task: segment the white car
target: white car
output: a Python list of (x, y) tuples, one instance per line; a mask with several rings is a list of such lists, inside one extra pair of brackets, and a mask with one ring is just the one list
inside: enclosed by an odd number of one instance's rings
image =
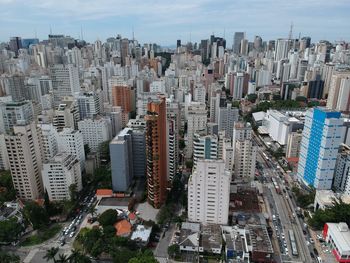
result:
[(70, 232), (72, 233), (68, 236), (71, 238), (74, 236), (75, 232)]

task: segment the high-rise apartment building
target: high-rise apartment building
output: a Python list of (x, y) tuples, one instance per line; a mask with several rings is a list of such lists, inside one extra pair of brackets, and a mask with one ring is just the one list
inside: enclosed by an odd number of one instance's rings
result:
[(288, 138), (286, 150), (286, 158), (292, 158), (299, 157), (300, 151), (301, 142), (302, 138), (302, 130), (298, 130), (297, 132), (293, 132), (289, 133)]
[(233, 134), (234, 156), (234, 171), (235, 179), (246, 179), (250, 180), (254, 178), (255, 173), (255, 169), (257, 150), (257, 146), (253, 144), (252, 135), (252, 129), (250, 123), (236, 122), (234, 128)]
[(24, 101), (20, 102), (0, 102), (0, 133), (10, 133), (15, 125), (25, 125), (29, 123), (34, 120), (34, 110), (33, 105), (31, 101)]
[(74, 94), (80, 92), (80, 88), (79, 75), (78, 68), (70, 64), (66, 65), (60, 64), (57, 64), (50, 66), (50, 74), (52, 81), (54, 100), (55, 104), (58, 105), (62, 99), (66, 96), (74, 96)]
[(227, 138), (232, 138), (233, 132), (234, 122), (238, 121), (239, 115), (239, 109), (237, 108), (232, 107), (232, 103), (227, 103), (227, 107), (220, 107), (219, 110), (218, 121), (219, 131), (225, 131), (225, 134)]
[(65, 128), (60, 132), (58, 134), (58, 144), (59, 152), (64, 152), (77, 156), (78, 159), (80, 163), (81, 168), (81, 172), (85, 170), (85, 159), (84, 142), (82, 133), (80, 131), (71, 129), (72, 128)]
[(75, 97), (77, 102), (78, 108), (79, 108), (80, 120), (87, 118), (91, 119), (100, 114), (102, 111), (103, 102), (101, 93), (93, 92), (85, 92)]
[(335, 72), (332, 76), (331, 78), (328, 95), (327, 102), (327, 108), (329, 109), (336, 110), (337, 108), (342, 109), (345, 111), (349, 108), (349, 100), (350, 78), (350, 72)]
[(18, 56), (18, 52), (22, 47), (22, 42), (21, 37), (11, 37), (10, 39), (9, 46), (10, 50), (16, 53), (14, 54), (17, 56)]
[(165, 201), (166, 197), (168, 172), (167, 165), (167, 158), (168, 153), (167, 148), (167, 135), (168, 137), (167, 126), (166, 104), (164, 96), (158, 100), (149, 102), (147, 108), (147, 115), (145, 116), (146, 124), (146, 152), (147, 164), (146, 168), (147, 178), (147, 186), (148, 202), (156, 208), (159, 208)]
[(85, 119), (78, 122), (78, 130), (81, 131), (83, 137), (84, 143), (84, 145), (88, 145), (91, 152), (100, 152), (100, 146), (102, 143), (110, 140), (112, 136), (112, 130), (111, 123), (110, 119), (97, 116), (99, 117), (97, 117), (93, 119)]
[(16, 74), (9, 77), (7, 77), (7, 86), (8, 90), (7, 91), (6, 90), (7, 94), (11, 95), (13, 103), (14, 102), (20, 102), (26, 99), (25, 89), (25, 85), (24, 81), (25, 79), (24, 75), (23, 75)]
[(43, 190), (41, 173), (42, 165), (40, 142), (36, 127), (34, 121), (30, 124), (21, 126), (14, 126), (13, 129), (14, 135), (6, 135), (5, 139), (13, 184), (16, 191), (17, 197), (26, 200), (34, 200), (42, 197)]
[(43, 162), (45, 162), (53, 158), (58, 152), (58, 144), (57, 140), (58, 136), (58, 133), (56, 129), (52, 124), (53, 123), (45, 123), (41, 124), (37, 124), (38, 132), (42, 147), (42, 158)]
[(230, 188), (231, 175), (229, 171), (225, 169), (225, 162), (222, 160), (198, 160), (197, 167), (193, 172), (188, 181), (188, 217), (189, 221), (194, 222), (208, 223), (221, 224), (225, 225), (228, 221), (229, 206)]
[(194, 133), (206, 130), (207, 120), (207, 113), (206, 106), (205, 104), (192, 102), (188, 107), (188, 114), (187, 121), (188, 125), (187, 136), (187, 144), (186, 151), (187, 149), (186, 156), (187, 158), (191, 158), (193, 153), (193, 141)]
[(78, 127), (77, 122), (78, 124), (79, 118), (79, 109), (76, 101), (71, 97), (65, 97), (63, 102), (58, 105), (58, 106), (54, 113), (53, 121), (53, 125), (57, 128), (58, 131), (62, 131), (64, 128), (68, 128), (77, 129)]
[(310, 185), (318, 189), (331, 189), (332, 183), (339, 146), (342, 141), (342, 135), (343, 119), (340, 118), (340, 112), (337, 112), (321, 108), (314, 108), (307, 111), (301, 144), (300, 155), (298, 167), (298, 179), (308, 186)]
[(342, 193), (347, 196), (350, 196), (350, 148), (347, 144), (342, 144), (339, 148), (335, 169), (334, 179), (333, 184), (333, 188), (338, 192)]
[(168, 139), (168, 143), (167, 141), (168, 147), (168, 176), (169, 176), (168, 180), (172, 181), (177, 172), (178, 165), (179, 159), (179, 140), (180, 118), (181, 120), (180, 112), (179, 103), (171, 99), (167, 99), (166, 104), (167, 117)]
[(82, 182), (80, 165), (79, 161), (75, 155), (68, 154), (63, 152), (64, 153), (59, 153), (45, 163), (43, 164), (42, 175), (43, 182), (44, 188), (47, 192), (50, 200), (54, 201), (71, 200), (70, 191), (70, 186), (74, 184), (78, 192), (82, 190)]
[(216, 135), (207, 135), (201, 136), (200, 134), (196, 133), (194, 134), (193, 147), (193, 167), (196, 168), (197, 163), (199, 160), (206, 159), (218, 159), (218, 139)]

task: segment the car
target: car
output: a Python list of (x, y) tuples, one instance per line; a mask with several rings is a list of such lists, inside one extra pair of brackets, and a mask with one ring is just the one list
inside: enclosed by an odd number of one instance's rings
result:
[(63, 240), (60, 242), (60, 246), (64, 246), (65, 244), (65, 240)]
[(287, 248), (287, 244), (288, 243), (284, 242), (284, 247)]
[(313, 249), (315, 250), (313, 250), (315, 255), (318, 256), (318, 252), (316, 248)]
[(313, 244), (314, 244), (314, 241), (311, 237), (310, 239), (310, 243)]
[(307, 246), (309, 246), (311, 243), (308, 241), (306, 241)]
[(70, 233), (69, 237), (72, 238), (74, 236), (75, 232), (76, 231), (74, 231)]
[(311, 259), (312, 257), (314, 260), (315, 256), (314, 253), (310, 252)]
[(288, 254), (288, 248), (285, 248), (285, 253)]

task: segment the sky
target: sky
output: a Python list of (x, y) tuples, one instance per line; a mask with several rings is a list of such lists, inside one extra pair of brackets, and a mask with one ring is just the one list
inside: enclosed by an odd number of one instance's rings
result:
[(255, 35), (259, 35), (265, 40), (287, 37), (289, 32), (291, 23), (293, 23), (293, 36), (310, 36), (315, 41), (326, 39), (333, 42), (341, 40), (350, 41), (350, 0), (207, 0), (131, 0), (127, 1), (113, 0), (0, 0), (0, 41), (8, 41), (11, 36), (19, 36), (23, 38), (29, 38), (37, 36), (40, 40), (46, 39), (51, 30), (53, 34), (62, 34), (69, 35), (75, 38), (80, 38), (81, 27), (85, 41), (93, 42), (98, 39), (102, 41), (109, 37), (119, 34), (127, 38), (132, 38), (132, 31), (134, 30), (135, 39), (142, 43), (156, 43), (164, 46), (169, 45), (175, 45), (177, 39), (181, 39), (183, 44), (189, 41), (196, 42), (208, 38), (213, 33), (217, 36), (225, 36), (229, 45), (231, 46), (234, 32), (239, 31), (246, 32), (248, 40), (253, 40)]

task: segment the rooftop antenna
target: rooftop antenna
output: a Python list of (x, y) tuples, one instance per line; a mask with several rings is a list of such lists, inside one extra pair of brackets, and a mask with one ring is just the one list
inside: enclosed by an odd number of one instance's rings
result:
[(81, 40), (83, 40), (83, 29), (81, 24)]
[(50, 35), (52, 35), (52, 29), (50, 24)]
[(288, 39), (292, 39), (293, 33), (293, 22), (292, 20), (290, 27), (289, 36), (288, 34)]
[(132, 37), (133, 43), (135, 41), (134, 34), (134, 26), (132, 26)]

